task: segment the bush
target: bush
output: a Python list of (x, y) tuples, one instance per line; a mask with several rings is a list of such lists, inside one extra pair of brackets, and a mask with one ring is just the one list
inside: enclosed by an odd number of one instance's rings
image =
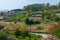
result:
[(14, 34), (17, 38), (21, 35), (21, 31), (18, 29), (17, 28)]
[(29, 34), (28, 30), (23, 30), (25, 31), (17, 29), (14, 34), (17, 38), (20, 36), (24, 38), (24, 37), (28, 37), (29, 35)]
[(4, 32), (0, 31), (0, 40), (16, 40), (12, 37), (10, 37), (12, 36)]

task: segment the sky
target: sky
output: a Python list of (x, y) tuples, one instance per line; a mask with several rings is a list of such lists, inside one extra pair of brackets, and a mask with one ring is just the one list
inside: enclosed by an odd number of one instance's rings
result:
[(0, 0), (0, 10), (7, 10), (16, 9), (20, 9), (21, 8), (22, 10), (23, 6), (25, 6), (30, 4), (43, 3), (50, 3), (51, 5), (55, 4), (59, 4), (57, 3), (60, 2), (60, 0)]

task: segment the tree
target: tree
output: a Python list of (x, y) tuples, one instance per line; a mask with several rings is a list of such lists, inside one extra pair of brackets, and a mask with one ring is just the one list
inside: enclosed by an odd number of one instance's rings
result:
[(46, 6), (49, 7), (50, 5), (50, 3), (47, 3)]
[(45, 5), (43, 4), (31, 4), (33, 5), (24, 6), (23, 10), (30, 11), (30, 10), (33, 11), (40, 11), (44, 10)]
[(50, 3), (47, 3), (46, 5), (46, 9), (49, 9), (50, 5)]
[(60, 1), (58, 5), (59, 7), (60, 10)]

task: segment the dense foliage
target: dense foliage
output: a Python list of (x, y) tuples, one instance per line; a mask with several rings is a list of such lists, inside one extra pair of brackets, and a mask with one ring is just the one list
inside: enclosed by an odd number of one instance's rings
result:
[(40, 11), (44, 10), (44, 4), (34, 4), (32, 5), (24, 6), (24, 9), (22, 10), (31, 11), (29, 10), (34, 11)]
[(60, 2), (56, 5), (50, 5), (50, 3), (44, 4), (35, 4), (24, 6), (23, 10), (28, 11), (42, 11), (47, 9), (50, 10), (56, 9), (54, 10), (59, 9), (60, 9)]

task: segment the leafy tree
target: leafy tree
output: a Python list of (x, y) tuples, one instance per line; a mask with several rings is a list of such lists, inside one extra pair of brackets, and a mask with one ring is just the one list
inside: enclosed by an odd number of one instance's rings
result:
[(59, 4), (58, 3), (59, 6), (59, 10), (60, 8), (60, 1)]
[(47, 3), (45, 9), (49, 9), (50, 5), (50, 3)]
[(44, 10), (45, 5), (43, 4), (31, 4), (33, 5), (24, 6), (23, 10), (30, 11), (30, 10), (33, 11), (40, 11)]

